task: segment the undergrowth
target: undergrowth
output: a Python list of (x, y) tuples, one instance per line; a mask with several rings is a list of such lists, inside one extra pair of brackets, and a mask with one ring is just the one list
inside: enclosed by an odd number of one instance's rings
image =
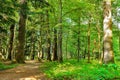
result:
[(4, 70), (16, 67), (18, 64), (14, 64), (6, 65), (0, 62), (0, 71), (3, 70)]
[(50, 78), (53, 80), (113, 80), (119, 78), (118, 80), (120, 79), (120, 66), (116, 64), (111, 64), (107, 65), (103, 64), (103, 65), (98, 64), (98, 62), (96, 61), (91, 61), (91, 63), (87, 63), (87, 62), (82, 60), (79, 62), (78, 62), (75, 60), (68, 60), (66, 61), (62, 62), (64, 63), (52, 62), (46, 62), (41, 66), (40, 66), (45, 74)]

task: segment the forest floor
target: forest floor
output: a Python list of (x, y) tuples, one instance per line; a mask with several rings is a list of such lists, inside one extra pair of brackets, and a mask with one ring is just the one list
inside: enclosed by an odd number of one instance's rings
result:
[(26, 61), (26, 64), (20, 64), (16, 67), (11, 69), (0, 71), (0, 80), (49, 80), (44, 73), (42, 73), (39, 67), (42, 63), (40, 63), (36, 61)]

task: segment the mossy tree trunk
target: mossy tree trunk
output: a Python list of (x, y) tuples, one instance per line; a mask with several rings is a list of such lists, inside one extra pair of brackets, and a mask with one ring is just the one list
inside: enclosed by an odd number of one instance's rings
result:
[(59, 20), (58, 21), (60, 25), (59, 25), (58, 38), (58, 60), (59, 62), (63, 62), (62, 51), (62, 0), (59, 0)]
[(50, 50), (51, 46), (51, 43), (50, 32), (49, 19), (49, 11), (47, 9), (46, 14), (47, 19), (46, 17), (46, 19), (48, 31), (47, 29), (47, 60), (51, 61), (51, 48)]
[(78, 31), (78, 35), (77, 44), (77, 48), (78, 50), (77, 49), (78, 53), (78, 63), (80, 59), (80, 24), (81, 26), (80, 21), (80, 16), (79, 18), (79, 24), (78, 28), (79, 26)]
[(27, 16), (26, 13), (27, 1), (25, 0), (20, 0), (20, 13), (19, 26), (18, 39), (18, 43), (16, 57), (16, 61), (19, 63), (24, 63), (24, 52), (25, 38), (25, 32), (26, 20)]
[(58, 60), (57, 49), (57, 31), (54, 27), (54, 46), (53, 57), (53, 61), (57, 61)]
[(104, 50), (103, 48), (103, 63), (107, 64), (108, 63), (114, 63), (114, 56), (113, 51), (112, 38), (112, 19), (111, 6), (111, 0), (104, 0), (104, 18), (103, 25), (104, 33), (103, 46)]
[[(57, 30), (58, 29), (54, 28), (54, 41), (53, 45), (54, 43), (53, 48), (53, 61), (57, 61), (58, 60), (57, 47), (57, 39), (58, 41), (57, 36)], [(55, 17), (54, 21), (55, 19), (55, 25), (57, 20), (56, 18), (55, 11), (54, 13), (54, 19)]]
[(91, 24), (90, 26), (91, 20), (89, 20), (88, 31), (88, 63), (90, 63), (90, 28)]

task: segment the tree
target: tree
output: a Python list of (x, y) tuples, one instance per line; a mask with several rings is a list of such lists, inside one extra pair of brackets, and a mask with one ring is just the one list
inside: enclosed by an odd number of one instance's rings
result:
[(80, 21), (81, 21), (79, 16), (79, 24), (78, 28), (79, 26), (78, 31), (78, 35), (77, 33), (78, 37), (77, 41), (78, 53), (78, 60), (79, 62), (80, 54), (80, 28), (81, 24)]
[(49, 11), (47, 9), (46, 14), (47, 19), (46, 19), (48, 31), (47, 29), (47, 60), (51, 61), (51, 48), (50, 50), (51, 46), (51, 42), (50, 33), (49, 20)]
[(59, 18), (58, 23), (59, 21), (59, 26), (58, 39), (58, 61), (61, 62), (63, 61), (62, 56), (62, 0), (59, 0)]
[(54, 45), (53, 49), (54, 47), (53, 56), (53, 61), (57, 61), (58, 60), (57, 49), (57, 31), (54, 27)]
[(35, 30), (30, 33), (32, 33), (31, 36), (31, 60), (34, 60), (35, 56), (35, 39), (36, 41), (35, 36), (35, 31), (34, 33)]
[(20, 0), (20, 12), (19, 16), (20, 14), (19, 25), (18, 39), (18, 44), (16, 56), (16, 61), (19, 63), (24, 63), (24, 52), (25, 38), (25, 29), (26, 23), (27, 13), (26, 15), (27, 1), (25, 0)]
[(89, 20), (88, 25), (89, 23), (88, 28), (88, 64), (90, 61), (90, 28), (91, 24), (90, 26), (91, 20)]
[(12, 60), (13, 49), (13, 45), (14, 33), (15, 24), (12, 24), (10, 27), (10, 33), (9, 44), (8, 55), (7, 59), (10, 60)]
[(107, 63), (106, 64), (111, 62), (114, 63), (114, 56), (113, 51), (112, 38), (112, 18), (111, 5), (111, 0), (104, 0), (104, 14), (103, 27), (104, 31), (103, 44), (103, 63)]
[[(57, 61), (58, 59), (57, 48), (58, 50), (57, 45), (57, 39), (58, 41), (57, 36), (57, 30), (58, 29), (54, 28), (54, 37), (53, 50), (53, 61)], [(55, 12), (53, 12), (54, 17), (54, 21), (56, 25), (56, 19), (57, 21), (56, 17)]]

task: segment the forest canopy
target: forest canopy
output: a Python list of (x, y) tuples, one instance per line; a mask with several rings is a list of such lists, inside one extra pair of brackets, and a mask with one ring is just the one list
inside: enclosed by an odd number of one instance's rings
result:
[[(78, 63), (86, 62), (89, 64), (93, 65), (94, 61), (98, 61), (94, 63), (98, 64), (96, 65), (103, 64), (101, 65), (108, 64), (117, 64), (120, 60), (120, 5), (120, 0), (0, 0), (0, 61), (11, 61), (17, 63), (25, 63), (26, 60), (36, 60), (36, 59), (41, 62), (43, 60), (49, 61), (52, 66), (52, 62), (56, 61), (57, 63), (56, 64), (66, 63), (66, 60), (70, 61), (73, 60), (73, 61), (77, 59)], [(74, 65), (78, 66), (77, 64)]]

